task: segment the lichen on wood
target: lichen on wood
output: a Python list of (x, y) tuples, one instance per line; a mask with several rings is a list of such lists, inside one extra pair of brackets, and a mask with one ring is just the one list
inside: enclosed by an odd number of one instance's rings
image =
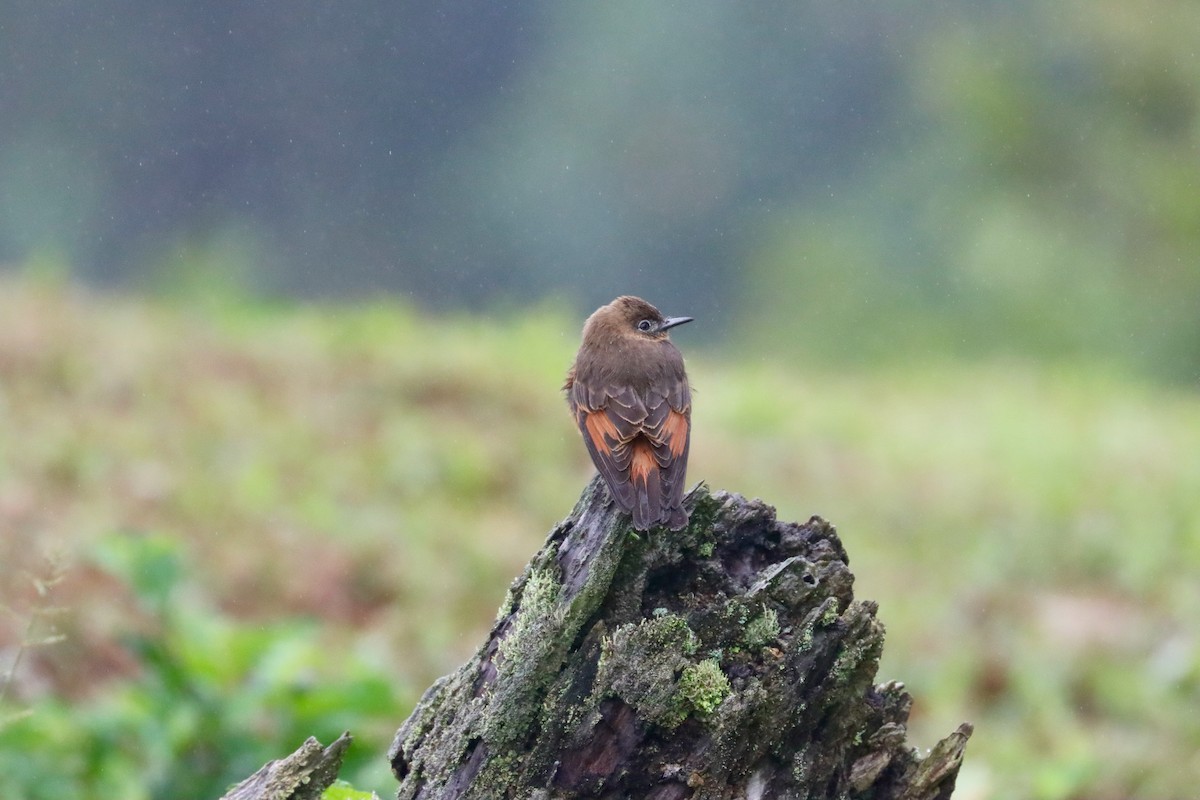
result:
[(333, 784), (339, 772), (344, 754), (353, 738), (346, 732), (328, 746), (323, 746), (315, 737), (310, 737), (293, 753), (283, 758), (269, 762), (251, 776), (230, 789), (220, 800), (318, 800), (327, 788)]
[(847, 555), (833, 527), (816, 517), (801, 525), (779, 522), (771, 506), (733, 494), (696, 488), (685, 501), (692, 521), (685, 530), (635, 533), (596, 479), (510, 589), (491, 633), (472, 660), (431, 687), (397, 734), (389, 754), (402, 800), (466, 798), (652, 798), (659, 800), (798, 797), (949, 798), (971, 726), (963, 725), (922, 760), (904, 741), (910, 699), (900, 683), (873, 684), (885, 636), (873, 602), (854, 600)]

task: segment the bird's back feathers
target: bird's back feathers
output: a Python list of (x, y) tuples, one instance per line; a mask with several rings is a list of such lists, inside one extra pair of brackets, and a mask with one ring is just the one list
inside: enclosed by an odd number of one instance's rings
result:
[(630, 386), (594, 385), (583, 377), (573, 374), (568, 391), (569, 404), (592, 458), (620, 508), (632, 514), (635, 528), (645, 530), (660, 524), (676, 529), (686, 526), (687, 516), (681, 505), (690, 441), (690, 392), (680, 359), (680, 374), (668, 386), (651, 388), (642, 394)]

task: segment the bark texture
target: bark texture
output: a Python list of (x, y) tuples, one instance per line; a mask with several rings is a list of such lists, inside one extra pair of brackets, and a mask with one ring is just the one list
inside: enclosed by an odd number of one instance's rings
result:
[(316, 738), (310, 737), (294, 752), (285, 758), (269, 762), (257, 772), (231, 789), (221, 800), (318, 800), (326, 789), (335, 781), (341, 766), (343, 756), (352, 739), (348, 733), (344, 733), (328, 747), (323, 746)]
[(816, 517), (803, 524), (781, 523), (766, 503), (699, 487), (685, 500), (692, 517), (686, 530), (636, 535), (597, 478), (511, 587), (489, 637), (472, 660), (433, 685), (398, 732), (389, 753), (401, 800), (469, 798), (649, 798), (655, 800), (759, 798), (950, 798), (971, 725), (963, 724), (922, 759), (904, 740), (911, 699), (899, 682), (873, 685), (885, 633), (871, 601), (854, 601), (847, 555), (832, 526)]

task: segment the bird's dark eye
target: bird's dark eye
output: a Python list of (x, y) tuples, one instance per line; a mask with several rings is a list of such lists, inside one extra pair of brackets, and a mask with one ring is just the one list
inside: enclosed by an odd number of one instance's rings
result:
[(637, 325), (638, 330), (644, 332), (648, 332), (652, 330), (653, 326), (653, 322), (648, 319), (642, 319)]

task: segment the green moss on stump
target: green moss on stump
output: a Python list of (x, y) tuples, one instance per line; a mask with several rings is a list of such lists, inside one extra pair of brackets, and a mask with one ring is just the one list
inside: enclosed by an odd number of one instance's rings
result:
[(706, 716), (712, 713), (732, 691), (729, 680), (723, 673), (717, 660), (710, 658), (689, 666), (685, 669), (679, 683), (679, 696), (692, 708)]
[(621, 626), (603, 644), (595, 682), (594, 701), (614, 696), (634, 708), (641, 719), (668, 729), (676, 728), (693, 710), (707, 716), (730, 692), (730, 685), (715, 658), (692, 661), (700, 642), (682, 617), (668, 614)]
[(770, 608), (764, 608), (761, 614), (756, 617), (747, 624), (743, 634), (743, 640), (747, 647), (754, 649), (762, 648), (776, 640), (781, 630), (777, 612)]
[[(698, 487), (686, 500), (692, 519), (685, 531), (655, 530), (633, 538), (627, 516), (616, 511), (597, 479), (511, 588), (491, 634), (470, 663), (433, 685), (394, 740), (389, 757), (401, 783), (398, 798), (551, 798), (646, 796), (652, 788), (661, 796), (722, 800), (748, 796), (752, 776), (760, 796), (947, 798), (968, 731), (963, 729), (940, 750), (946, 770), (922, 763), (902, 740), (909, 700), (898, 685), (872, 686), (884, 635), (870, 602), (854, 602), (845, 552), (832, 527), (815, 518), (804, 525), (777, 522), (770, 506)], [(918, 774), (925, 783), (909, 792)]]

